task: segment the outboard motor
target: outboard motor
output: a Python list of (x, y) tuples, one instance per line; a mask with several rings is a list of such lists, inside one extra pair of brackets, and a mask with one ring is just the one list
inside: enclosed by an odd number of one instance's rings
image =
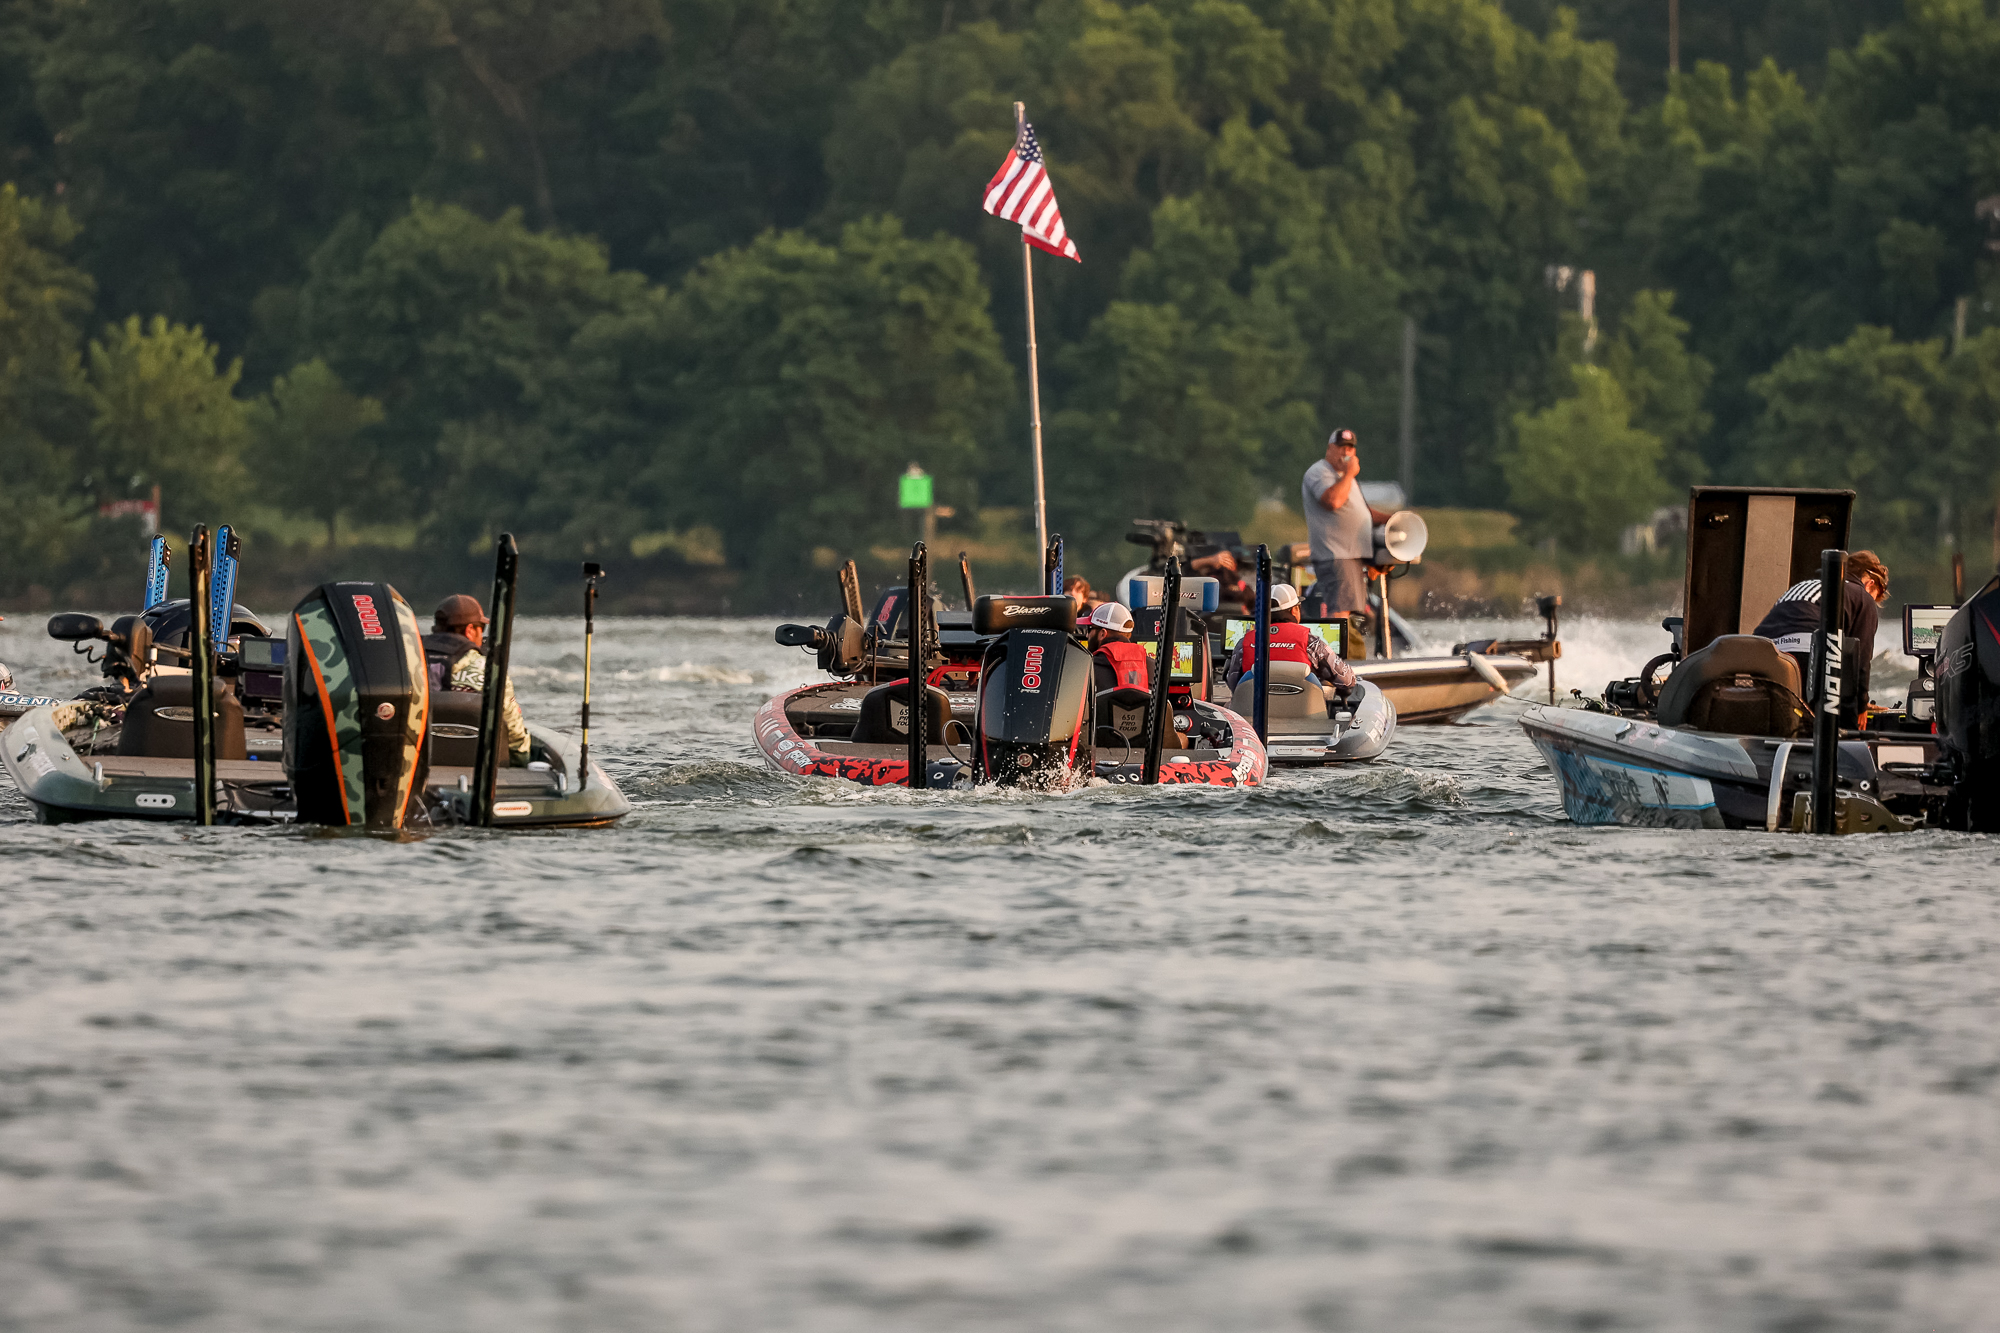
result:
[(2000, 832), (2000, 577), (1996, 577), (1958, 609), (1944, 630), (1937, 651), (1936, 674), (1937, 725), (1941, 746), (1954, 774), (1946, 809), (1947, 825), (1976, 832)]
[(400, 829), (419, 811), (427, 765), (422, 741), (429, 714), (428, 674), (417, 619), (405, 600), (387, 583), (339, 582), (322, 585), (295, 607), (288, 624), (284, 684), (284, 765), (302, 822)]
[(1069, 597), (985, 597), (974, 603), (973, 626), (975, 633), (999, 635), (982, 657), (973, 764), (975, 781), (1058, 788), (1095, 772), (1090, 720), (1092, 660), (1072, 639), (1076, 611)]
[[(158, 654), (158, 661), (168, 666), (185, 669), (188, 664), (188, 640), (192, 622), (189, 601), (183, 598), (158, 603), (143, 613), (141, 619)], [(269, 630), (258, 617), (240, 604), (233, 604), (229, 637), (233, 639), (242, 635), (269, 636)]]

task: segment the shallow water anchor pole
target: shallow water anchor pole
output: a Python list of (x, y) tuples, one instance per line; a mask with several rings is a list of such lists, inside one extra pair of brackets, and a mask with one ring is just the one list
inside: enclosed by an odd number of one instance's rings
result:
[(1181, 576), (1180, 564), (1178, 556), (1169, 558), (1166, 568), (1160, 626), (1157, 638), (1146, 715), (1146, 744), (1142, 774), (1142, 784), (1155, 786), (1159, 781), (1166, 730), (1173, 725), (1168, 691), (1173, 659), (1175, 621), (1178, 613)]
[(1376, 655), (1386, 662), (1394, 653), (1396, 642), (1388, 624), (1388, 569), (1379, 571), (1375, 581), (1383, 585), (1376, 597), (1383, 613), (1376, 617)]
[(1058, 534), (1051, 538), (1045, 550), (1045, 596), (1060, 596), (1064, 594), (1064, 547), (1062, 535)]
[(578, 781), (579, 790), (588, 781), (590, 710), (594, 629), (594, 604), (597, 593), (597, 581), (606, 575), (601, 565), (594, 562), (584, 562), (582, 568), (585, 581), (584, 604), (586, 630), (583, 675), (583, 696), (580, 715), (581, 735)]
[(1844, 588), (1845, 551), (1830, 549), (1821, 553), (1820, 598), (1820, 626), (1812, 641), (1811, 668), (1813, 676), (1814, 710), (1812, 793), (1812, 832), (1818, 834), (1836, 833), (1835, 792), (1838, 762), (1839, 719), (1842, 705), (1842, 651), (1840, 625)]
[(1260, 742), (1268, 741), (1268, 664), (1270, 660), (1270, 607), (1272, 580), (1272, 569), (1267, 545), (1259, 544), (1256, 553), (1256, 603), (1254, 627), (1253, 700), (1253, 725)]
[(975, 585), (967, 553), (961, 550), (958, 557), (959, 570), (968, 611), (972, 608), (976, 599)]
[(208, 609), (211, 594), (213, 550), (207, 525), (197, 525), (190, 536), (190, 614), (189, 641), (193, 711), (195, 823), (207, 827), (216, 824), (216, 750), (214, 702), (215, 660)]
[(491, 827), (500, 751), (504, 746), (504, 702), (514, 616), (514, 606), (519, 556), (512, 533), (502, 533), (496, 544), (496, 562), (490, 618), (485, 637), (486, 663), (479, 729), (467, 822), (479, 827)]
[(927, 690), (925, 659), (926, 628), (932, 608), (930, 604), (927, 547), (919, 541), (913, 547), (908, 569), (907, 616), (909, 675), (908, 688), (909, 710), (907, 722), (908, 746), (908, 787), (914, 791), (928, 786)]

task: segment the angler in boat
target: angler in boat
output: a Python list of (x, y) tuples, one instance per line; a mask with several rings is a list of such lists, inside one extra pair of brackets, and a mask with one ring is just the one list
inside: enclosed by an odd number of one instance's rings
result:
[[(190, 543), (191, 595), (184, 603), (166, 602), (166, 542), (155, 538), (145, 610), (106, 627), (94, 617), (71, 613), (51, 618), (50, 634), (85, 649), (102, 645), (105, 682), (71, 703), (42, 700), (0, 731), (0, 762), (45, 823), (114, 818), (216, 822), (298, 822), (392, 830), (455, 824), (557, 827), (608, 824), (629, 811), (629, 803), (588, 753), (588, 664), (582, 741), (529, 723), (519, 766), (508, 765), (502, 690), (511, 643), (517, 554), (510, 535), (500, 540), (483, 690), (433, 689), (415, 614), (397, 591), (383, 582), (338, 582), (321, 585), (295, 606), (279, 636), (232, 603), (238, 542), (230, 530), (197, 528)], [(598, 567), (586, 566), (586, 665), (588, 661)]]
[[(483, 647), (484, 635), (489, 622), (479, 601), (469, 594), (455, 594), (444, 599), (434, 611), (433, 631), (422, 637), (430, 689), (435, 692), (452, 691), (484, 693), (487, 661)], [(532, 741), (510, 679), (504, 681), (502, 707), (510, 765), (517, 767), (529, 766)]]
[[(1094, 627), (1098, 648), (1120, 645), (1099, 658), (1079, 638), (1074, 599), (1064, 595), (1059, 538), (1050, 543), (1043, 596), (978, 596), (967, 561), (959, 559), (968, 611), (944, 612), (932, 590), (926, 548), (913, 549), (907, 586), (887, 590), (864, 617), (857, 571), (851, 561), (840, 573), (843, 609), (824, 626), (784, 625), (775, 632), (778, 643), (809, 648), (835, 681), (801, 687), (770, 700), (757, 715), (753, 732), (771, 765), (789, 773), (841, 777), (872, 785), (948, 788), (984, 783), (1058, 790), (1090, 781), (1251, 786), (1264, 779), (1266, 752), (1248, 720), (1210, 697), (1214, 665), (1199, 607), (1215, 590), (1211, 579), (1181, 580), (1177, 565), (1163, 580), (1155, 599), (1137, 608), (1101, 606)], [(1099, 667), (1112, 668), (1112, 685), (1099, 689)]]
[[(1520, 687), (1548, 662), (1553, 699), (1555, 661), (1561, 656), (1558, 620), (1561, 597), (1538, 597), (1536, 606), (1547, 628), (1539, 638), (1491, 639), (1456, 643), (1449, 654), (1424, 650), (1417, 629), (1386, 604), (1391, 580), (1421, 560), (1428, 533), (1421, 516), (1403, 509), (1389, 514), (1369, 534), (1373, 550), (1360, 575), (1369, 588), (1361, 611), (1341, 611), (1323, 598), (1324, 581), (1317, 578), (1308, 542), (1279, 548), (1275, 555), (1278, 576), (1296, 587), (1316, 585), (1301, 596), (1302, 622), (1310, 626), (1342, 625), (1343, 653), (1359, 678), (1380, 688), (1394, 707), (1399, 724), (1448, 723)], [(1118, 585), (1123, 589), (1134, 576), (1159, 575), (1169, 560), (1183, 559), (1198, 569), (1211, 568), (1225, 555), (1234, 570), (1254, 569), (1255, 553), (1236, 532), (1192, 529), (1175, 520), (1136, 519), (1126, 541), (1150, 548), (1150, 560), (1128, 572)], [(1254, 616), (1254, 593), (1242, 596), (1242, 619)], [(1212, 650), (1220, 658), (1236, 645), (1219, 639)]]
[[(1886, 594), (1886, 569), (1844, 551), (1856, 495), (1846, 490), (1698, 487), (1691, 490), (1684, 614), (1662, 622), (1671, 644), (1633, 677), (1608, 684), (1601, 698), (1525, 709), (1521, 724), (1557, 776), (1566, 812), (1575, 823), (1810, 832), (1893, 832), (1940, 826), (2000, 831), (2000, 741), (2000, 635), (2000, 577), (1960, 606), (1905, 606), (1903, 650), (1918, 660), (1918, 675), (1901, 707), (1874, 707), (1857, 664), (1871, 654), (1876, 595), (1869, 576), (1877, 572)], [(1772, 619), (1780, 600), (1814, 606), (1806, 670), (1767, 633), (1796, 623), (1796, 609)], [(1817, 569), (1817, 594), (1809, 599), (1797, 590)]]
[[(1854, 640), (1855, 649), (1843, 658), (1843, 670), (1850, 687), (1842, 715), (1843, 725), (1857, 726), (1862, 702), (1867, 700), (1881, 605), (1886, 602), (1889, 591), (1889, 571), (1873, 551), (1862, 550), (1847, 555), (1844, 565), (1841, 618), (1847, 636)], [(1777, 601), (1752, 631), (1758, 637), (1769, 639), (1799, 667), (1802, 681), (1809, 670), (1813, 638), (1821, 618), (1819, 577), (1815, 576), (1793, 584)]]

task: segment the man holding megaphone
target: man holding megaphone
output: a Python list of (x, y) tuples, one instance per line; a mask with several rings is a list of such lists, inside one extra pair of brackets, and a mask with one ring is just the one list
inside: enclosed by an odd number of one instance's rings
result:
[(1308, 468), (1303, 477), (1302, 496), (1316, 581), (1305, 597), (1307, 604), (1323, 604), (1327, 613), (1335, 615), (1367, 611), (1366, 568), (1374, 552), (1374, 525), (1388, 521), (1389, 514), (1369, 508), (1359, 486), (1358, 438), (1352, 429), (1340, 428), (1330, 435), (1324, 458)]

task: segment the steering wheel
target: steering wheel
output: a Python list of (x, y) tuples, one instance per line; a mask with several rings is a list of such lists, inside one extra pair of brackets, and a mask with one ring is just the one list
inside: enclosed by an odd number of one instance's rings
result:
[(1671, 676), (1671, 668), (1680, 661), (1676, 654), (1669, 652), (1655, 657), (1647, 662), (1638, 676), (1637, 697), (1642, 706), (1649, 710), (1657, 707), (1664, 684), (1664, 678), (1658, 681), (1654, 679), (1656, 671), (1663, 665), (1670, 667), (1666, 675)]

